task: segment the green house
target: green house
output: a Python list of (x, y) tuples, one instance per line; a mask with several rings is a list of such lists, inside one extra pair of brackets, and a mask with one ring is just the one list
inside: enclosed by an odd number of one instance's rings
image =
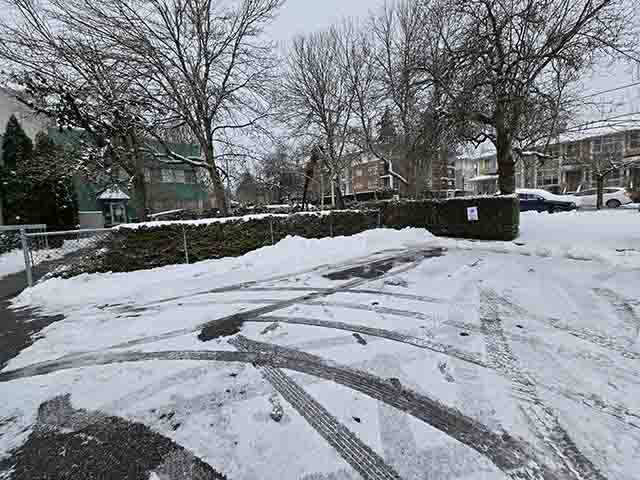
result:
[[(183, 209), (202, 210), (211, 207), (211, 198), (206, 188), (198, 178), (196, 169), (189, 165), (164, 164), (150, 155), (145, 160), (145, 180), (147, 195), (147, 207), (150, 213)], [(79, 175), (74, 179), (74, 183), (78, 204), (79, 223), (81, 228), (98, 228), (137, 221), (136, 196), (128, 182), (128, 175), (123, 171), (115, 172), (118, 182), (114, 186), (113, 181), (102, 184), (93, 183)], [(48, 134), (56, 144), (79, 144), (82, 140), (83, 131), (63, 131), (50, 127)], [(197, 145), (182, 144), (169, 144), (170, 149), (183, 156), (199, 156), (199, 149)]]

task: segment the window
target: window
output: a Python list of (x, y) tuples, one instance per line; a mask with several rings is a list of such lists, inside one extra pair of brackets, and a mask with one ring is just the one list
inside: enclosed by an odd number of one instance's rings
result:
[(587, 189), (589, 190), (584, 190), (580, 192), (574, 194), (574, 196), (589, 196), (597, 194), (595, 189)]
[(170, 169), (162, 169), (161, 171), (161, 175), (162, 183), (173, 183), (175, 182), (175, 178), (174, 171)]
[(185, 171), (183, 170), (174, 170), (174, 173), (175, 183), (186, 183), (185, 178)]
[(391, 188), (390, 177), (385, 177), (382, 184), (383, 188), (387, 189)]
[(197, 183), (196, 180), (196, 176), (194, 171), (192, 170), (186, 170), (185, 172), (184, 170), (185, 176), (185, 183), (189, 184), (193, 184)]
[(149, 183), (148, 184), (152, 182), (152, 174), (151, 169), (147, 168), (144, 168), (144, 179), (145, 183)]
[(640, 130), (628, 133), (628, 144), (630, 149), (639, 149), (640, 147)]
[(375, 179), (369, 179), (368, 184), (368, 188), (371, 189), (377, 189), (378, 187), (378, 180), (377, 178)]
[(355, 176), (358, 177), (362, 176), (363, 174), (363, 170), (359, 168), (355, 170)]
[(592, 148), (592, 153), (607, 153), (621, 151), (622, 149), (622, 145), (619, 139), (615, 136), (606, 136), (608, 137), (603, 137), (592, 140), (591, 146)]
[(572, 143), (567, 146), (567, 157), (576, 159), (579, 155), (579, 144), (577, 143)]
[(370, 176), (374, 176), (378, 174), (378, 169), (377, 165), (373, 165), (368, 167), (368, 173)]

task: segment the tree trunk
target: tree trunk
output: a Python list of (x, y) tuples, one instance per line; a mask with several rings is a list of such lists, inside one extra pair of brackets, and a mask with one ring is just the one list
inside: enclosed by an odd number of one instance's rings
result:
[(498, 173), (498, 186), (501, 194), (506, 195), (515, 193), (516, 186), (515, 183), (515, 165), (512, 148), (512, 139), (505, 125), (503, 115), (497, 113), (496, 118), (496, 142)]
[(336, 202), (337, 208), (341, 210), (345, 209), (345, 204), (343, 196), (341, 191), (340, 184), (340, 179), (339, 175), (336, 175), (335, 178), (334, 182), (335, 188), (334, 186), (336, 197)]
[(205, 149), (205, 158), (207, 165), (207, 169), (211, 179), (214, 199), (216, 208), (219, 209), (222, 215), (228, 215), (228, 208), (224, 185), (221, 178), (218, 170), (216, 167), (214, 156), (214, 151), (212, 143), (209, 143)]
[(603, 208), (603, 203), (604, 181), (604, 176), (600, 174), (599, 173), (596, 177), (596, 181), (597, 197), (596, 206), (597, 210), (599, 210)]
[[(314, 149), (311, 154), (310, 160), (309, 161), (305, 168), (305, 178), (303, 194), (302, 199), (302, 209), (306, 211), (308, 201), (307, 197), (310, 183), (314, 176), (319, 157), (316, 150)], [(319, 173), (322, 175), (322, 172)]]
[(136, 200), (136, 215), (140, 223), (146, 221), (148, 212), (147, 207), (147, 187), (145, 181), (144, 174), (144, 170), (140, 171), (139, 172), (137, 168), (133, 180), (133, 187)]

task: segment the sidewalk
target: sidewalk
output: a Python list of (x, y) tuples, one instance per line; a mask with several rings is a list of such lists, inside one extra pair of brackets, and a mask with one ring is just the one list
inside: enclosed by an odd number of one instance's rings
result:
[(11, 299), (19, 294), (27, 286), (25, 272), (12, 274), (0, 278), (0, 371), (4, 368), (8, 361), (18, 355), (19, 352), (33, 343), (33, 336), (47, 326), (56, 321), (63, 319), (64, 315), (48, 316), (39, 316), (36, 309), (20, 309), (14, 310), (10, 309)]

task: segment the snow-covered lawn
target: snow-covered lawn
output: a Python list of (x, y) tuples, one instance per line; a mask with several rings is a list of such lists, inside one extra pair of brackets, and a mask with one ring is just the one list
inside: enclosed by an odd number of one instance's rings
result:
[[(66, 318), (42, 330), (40, 339), (13, 359), (0, 376), (0, 456), (25, 441), (33, 428), (39, 404), (59, 394), (70, 393), (73, 406), (139, 421), (182, 445), (231, 479), (271, 479), (440, 478), (465, 479), (544, 478), (570, 479), (593, 478), (632, 480), (640, 469), (640, 342), (640, 318), (638, 252), (640, 217), (635, 211), (522, 215), (522, 237), (515, 242), (476, 242), (435, 238), (423, 230), (376, 230), (345, 238), (308, 239), (292, 238), (239, 257), (123, 274), (83, 275), (69, 280), (51, 279), (21, 294), (15, 306), (38, 306), (48, 313), (64, 313)], [(278, 423), (269, 416), (278, 403), (285, 413)], [(63, 363), (45, 363), (63, 357)], [(439, 256), (439, 245), (448, 249)]]

